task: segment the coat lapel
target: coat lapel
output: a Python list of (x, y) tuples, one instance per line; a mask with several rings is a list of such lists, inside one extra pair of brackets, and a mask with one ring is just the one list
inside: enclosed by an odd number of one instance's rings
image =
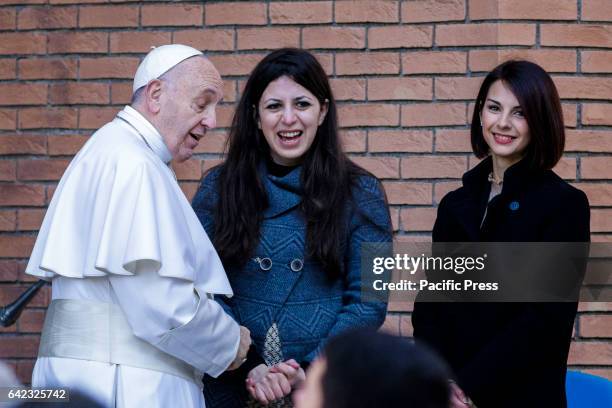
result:
[(264, 212), (264, 219), (272, 218), (284, 213), (296, 207), (301, 203), (303, 193), (300, 181), (301, 181), (302, 166), (297, 167), (289, 173), (282, 177), (277, 177), (268, 173), (263, 165), (264, 183), (268, 195), (269, 201), (269, 206)]

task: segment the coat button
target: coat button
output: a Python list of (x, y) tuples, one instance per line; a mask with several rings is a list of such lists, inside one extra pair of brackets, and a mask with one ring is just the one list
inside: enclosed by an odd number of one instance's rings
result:
[(303, 267), (303, 262), (301, 259), (297, 258), (295, 259), (293, 259), (290, 264), (290, 267), (292, 271), (297, 272), (301, 271)]
[(267, 258), (260, 258), (258, 257), (253, 259), (255, 262), (259, 263), (260, 269), (267, 271), (271, 269), (273, 264), (271, 259), (266, 257)]

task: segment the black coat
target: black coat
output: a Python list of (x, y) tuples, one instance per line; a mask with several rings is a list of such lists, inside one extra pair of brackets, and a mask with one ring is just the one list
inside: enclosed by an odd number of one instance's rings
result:
[[(496, 407), (566, 407), (565, 386), (566, 364), (577, 307), (577, 302), (555, 303), (417, 303), (412, 316), (415, 338), (428, 343), (446, 359), (454, 370), (458, 384), (479, 408)], [(488, 203), (490, 184), (487, 179), (493, 164), (489, 157), (464, 175), (462, 187), (446, 195), (440, 203), (433, 233), (433, 242), (588, 242), (590, 238), (589, 222), (590, 216), (588, 200), (583, 192), (571, 186), (551, 171), (531, 171), (525, 160), (513, 165), (505, 171), (502, 193)], [(487, 216), (481, 227), (486, 208)]]

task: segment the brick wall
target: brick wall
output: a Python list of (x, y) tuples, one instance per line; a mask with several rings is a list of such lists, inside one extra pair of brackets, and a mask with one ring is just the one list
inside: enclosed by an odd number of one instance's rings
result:
[[(561, 93), (568, 132), (567, 151), (555, 171), (587, 193), (592, 206), (592, 240), (612, 242), (612, 5), (610, 0), (461, 0), (262, 2), (139, 2), (116, 0), (0, 0), (0, 305), (11, 301), (33, 280), (22, 274), (43, 216), (58, 180), (70, 159), (94, 129), (108, 121), (130, 99), (131, 79), (138, 63), (150, 46), (179, 41), (207, 51), (225, 79), (225, 102), (218, 111), (220, 129), (205, 138), (199, 145), (197, 158), (175, 168), (185, 192), (191, 198), (203, 171), (217, 163), (238, 93), (250, 70), (269, 50), (283, 46), (312, 48), (329, 74), (339, 103), (343, 140), (353, 159), (385, 181), (398, 240), (428, 240), (435, 217), (437, 204), (445, 193), (459, 186), (461, 175), (476, 162), (470, 151), (467, 126), (479, 82), (489, 69), (509, 57), (527, 58), (538, 63), (551, 73)], [(570, 365), (612, 378), (612, 303), (581, 304), (570, 357)], [(14, 365), (21, 379), (28, 382), (50, 291), (46, 287), (27, 308), (16, 326), (0, 330), (0, 357)], [(410, 304), (392, 303), (385, 327), (392, 332), (411, 335)]]

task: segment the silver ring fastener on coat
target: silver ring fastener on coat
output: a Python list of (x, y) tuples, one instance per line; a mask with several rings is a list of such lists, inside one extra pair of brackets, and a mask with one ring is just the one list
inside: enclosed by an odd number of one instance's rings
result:
[(257, 257), (252, 259), (256, 262), (257, 262), (262, 270), (267, 271), (271, 269), (273, 264), (271, 259), (266, 257), (264, 258)]
[(292, 271), (297, 272), (301, 271), (303, 267), (303, 262), (301, 259), (297, 258), (295, 259), (293, 259), (290, 264), (290, 267)]

